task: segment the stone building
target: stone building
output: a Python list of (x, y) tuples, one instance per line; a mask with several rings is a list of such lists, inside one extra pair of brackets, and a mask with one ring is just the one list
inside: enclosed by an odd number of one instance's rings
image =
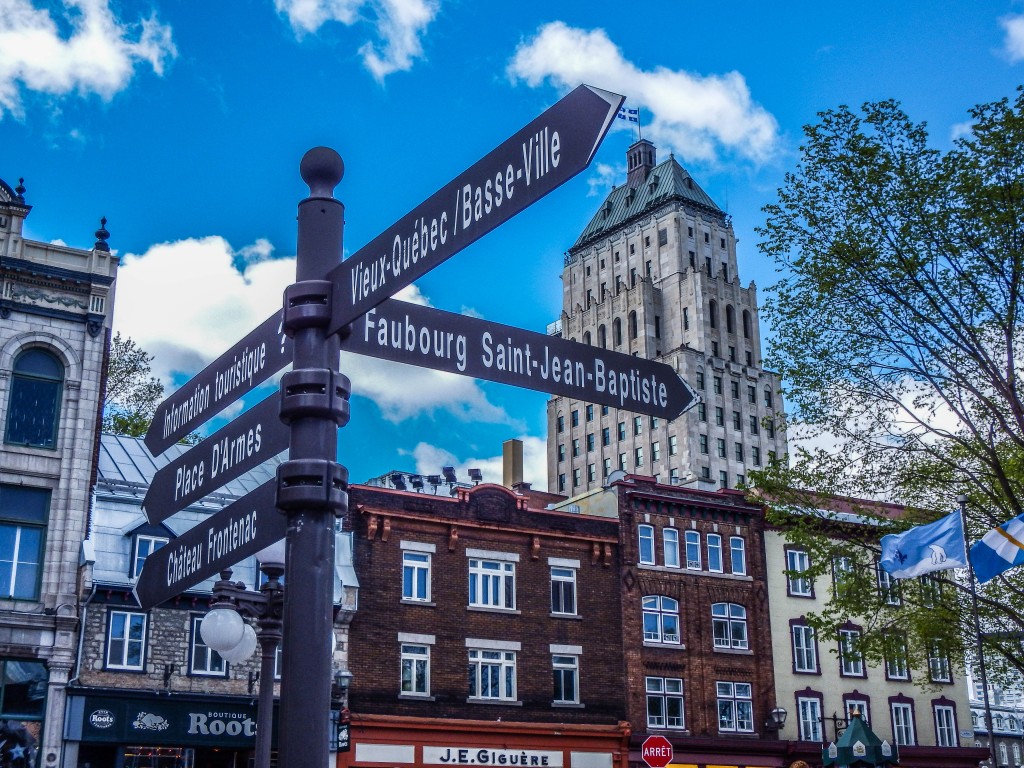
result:
[(359, 610), (351, 624), (348, 663), (354, 676), (350, 691), (352, 751), (339, 754), (339, 767), (380, 763), (395, 766), (496, 764), (556, 768), (626, 768), (625, 688), (622, 661), (618, 529), (616, 522), (530, 508), (526, 497), (498, 485), (485, 484), (456, 489), (456, 497), (359, 485), (349, 489), (356, 572), (362, 587)]
[(735, 235), (729, 218), (673, 157), (657, 165), (654, 145), (642, 139), (627, 150), (627, 184), (612, 190), (567, 254), (563, 274), (563, 306), (560, 319), (548, 330), (568, 339), (666, 363), (699, 393), (702, 403), (671, 422), (556, 396), (548, 402), (548, 490), (572, 496), (603, 486), (614, 469), (653, 476), (663, 483), (686, 483), (709, 489), (742, 486), (748, 472), (787, 452), (786, 436), (780, 420), (783, 409), (778, 376), (763, 369), (756, 286), (740, 284)]
[[(63, 768), (133, 767), (158, 768), (237, 768), (248, 765), (254, 751), (260, 654), (237, 664), (227, 662), (203, 643), (198, 627), (209, 606), (213, 577), (149, 611), (141, 611), (132, 591), (148, 555), (194, 526), (275, 477), (276, 459), (261, 466), (157, 525), (149, 525), (141, 506), (155, 471), (189, 448), (178, 444), (154, 459), (139, 439), (103, 434), (100, 447), (92, 529), (85, 546), (86, 561), (81, 584), (82, 639), (70, 688)], [(335, 669), (344, 671), (347, 648), (347, 624), (358, 604), (358, 583), (351, 568), (351, 536), (339, 533), (336, 540), (337, 605)], [(258, 560), (252, 556), (233, 568), (232, 581), (242, 581), (250, 591), (259, 587)]]
[(0, 427), (3, 437), (0, 447), (0, 662), (3, 685), (0, 691), (0, 750), (4, 764), (12, 756), (27, 757), (45, 768), (59, 766), (65, 706), (65, 690), (75, 659), (78, 634), (78, 589), (80, 549), (89, 525), (91, 487), (98, 436), (103, 375), (108, 347), (118, 258), (110, 253), (103, 221), (91, 250), (29, 240), (23, 238), (24, 222), (30, 211), (21, 181), (15, 190), (0, 180)]

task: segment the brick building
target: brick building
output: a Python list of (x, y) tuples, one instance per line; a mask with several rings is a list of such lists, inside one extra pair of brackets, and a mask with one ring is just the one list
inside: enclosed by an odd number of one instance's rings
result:
[(21, 182), (15, 190), (0, 179), (0, 428), (3, 438), (0, 448), (0, 679), (0, 763), (19, 755), (44, 768), (60, 765), (66, 688), (75, 660), (79, 622), (77, 593), (80, 549), (89, 524), (90, 494), (100, 417), (102, 378), (107, 352), (118, 261), (105, 242), (109, 235), (101, 223), (93, 248), (81, 249), (23, 239), (23, 225), (30, 211)]
[(626, 706), (622, 656), (622, 619), (618, 600), (619, 554), (617, 522), (529, 508), (526, 498), (500, 486), (486, 484), (457, 490), (455, 498), (353, 485), (350, 495), (356, 573), (363, 587), (359, 609), (351, 625), (348, 664), (354, 675), (350, 691), (352, 751), (339, 754), (339, 766), (404, 766), (485, 764), (545, 766), (552, 768), (625, 768)]

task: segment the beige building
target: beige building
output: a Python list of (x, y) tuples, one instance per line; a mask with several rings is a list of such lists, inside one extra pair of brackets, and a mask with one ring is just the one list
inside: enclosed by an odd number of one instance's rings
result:
[(0, 432), (0, 628), (0, 762), (27, 756), (30, 764), (53, 768), (59, 765), (67, 684), (75, 659), (79, 625), (77, 592), (81, 544), (87, 533), (101, 403), (101, 383), (108, 346), (118, 258), (110, 253), (103, 221), (93, 249), (80, 249), (23, 239), (23, 224), (32, 207), (26, 204), (21, 182), (15, 190), (0, 180)]
[[(788, 740), (828, 744), (836, 739), (836, 726), (840, 728), (856, 708), (880, 738), (899, 745), (903, 765), (950, 765), (954, 747), (974, 747), (969, 699), (961, 662), (935, 653), (926, 669), (913, 669), (896, 653), (881, 666), (870, 665), (851, 650), (862, 627), (854, 617), (840, 627), (841, 642), (819, 640), (806, 617), (823, 609), (833, 588), (833, 577), (812, 579), (793, 574), (811, 566), (806, 551), (788, 543), (780, 531), (766, 530), (765, 545), (777, 703), (790, 713), (779, 737)], [(877, 586), (898, 601), (898, 592), (891, 590), (891, 580), (883, 570)]]
[(563, 274), (563, 311), (549, 331), (568, 339), (669, 364), (698, 393), (703, 402), (671, 422), (561, 397), (548, 401), (548, 490), (572, 496), (606, 485), (606, 477), (615, 469), (655, 477), (662, 483), (693, 485), (708, 490), (744, 484), (748, 472), (787, 452), (786, 436), (779, 423), (783, 408), (778, 376), (762, 368), (756, 285), (742, 286), (738, 272), (735, 234), (730, 219), (673, 157), (657, 165), (655, 145), (641, 139), (627, 150), (627, 184), (612, 190), (567, 254)]

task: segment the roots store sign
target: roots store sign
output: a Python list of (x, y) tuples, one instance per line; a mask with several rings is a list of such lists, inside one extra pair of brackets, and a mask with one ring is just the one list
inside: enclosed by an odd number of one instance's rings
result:
[[(299, 170), (311, 193), (299, 203), (295, 283), (285, 291), (284, 306), (159, 406), (144, 443), (156, 456), (291, 363), (293, 369), (282, 377), (279, 396), (272, 396), (159, 470), (142, 505), (150, 522), (157, 524), (286, 449), (289, 459), (278, 466), (277, 477), (150, 555), (134, 590), (142, 608), (155, 607), (284, 537), (286, 552), (280, 753), (281, 765), (325, 765), (328, 752), (326, 713), (330, 700), (333, 555), (335, 517), (347, 517), (347, 470), (337, 462), (337, 429), (348, 422), (350, 382), (338, 369), (340, 350), (496, 381), (669, 419), (695, 405), (695, 394), (669, 366), (586, 345), (397, 301), (392, 296), (588, 167), (624, 98), (590, 86), (578, 87), (343, 262), (344, 206), (332, 196), (345, 171), (339, 154), (323, 146), (306, 152)], [(139, 723), (209, 731), (211, 738), (245, 738), (245, 719), (177, 715), (177, 727), (161, 712), (146, 712)], [(88, 727), (100, 733), (108, 716), (98, 708)], [(106, 709), (123, 730), (129, 713)]]

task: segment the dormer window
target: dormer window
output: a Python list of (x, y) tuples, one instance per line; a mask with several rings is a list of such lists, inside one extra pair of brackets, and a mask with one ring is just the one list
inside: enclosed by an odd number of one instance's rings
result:
[(168, 543), (170, 538), (145, 534), (138, 534), (134, 537), (133, 546), (132, 563), (130, 575), (133, 579), (138, 578), (141, 573), (145, 561), (148, 556), (161, 547)]

